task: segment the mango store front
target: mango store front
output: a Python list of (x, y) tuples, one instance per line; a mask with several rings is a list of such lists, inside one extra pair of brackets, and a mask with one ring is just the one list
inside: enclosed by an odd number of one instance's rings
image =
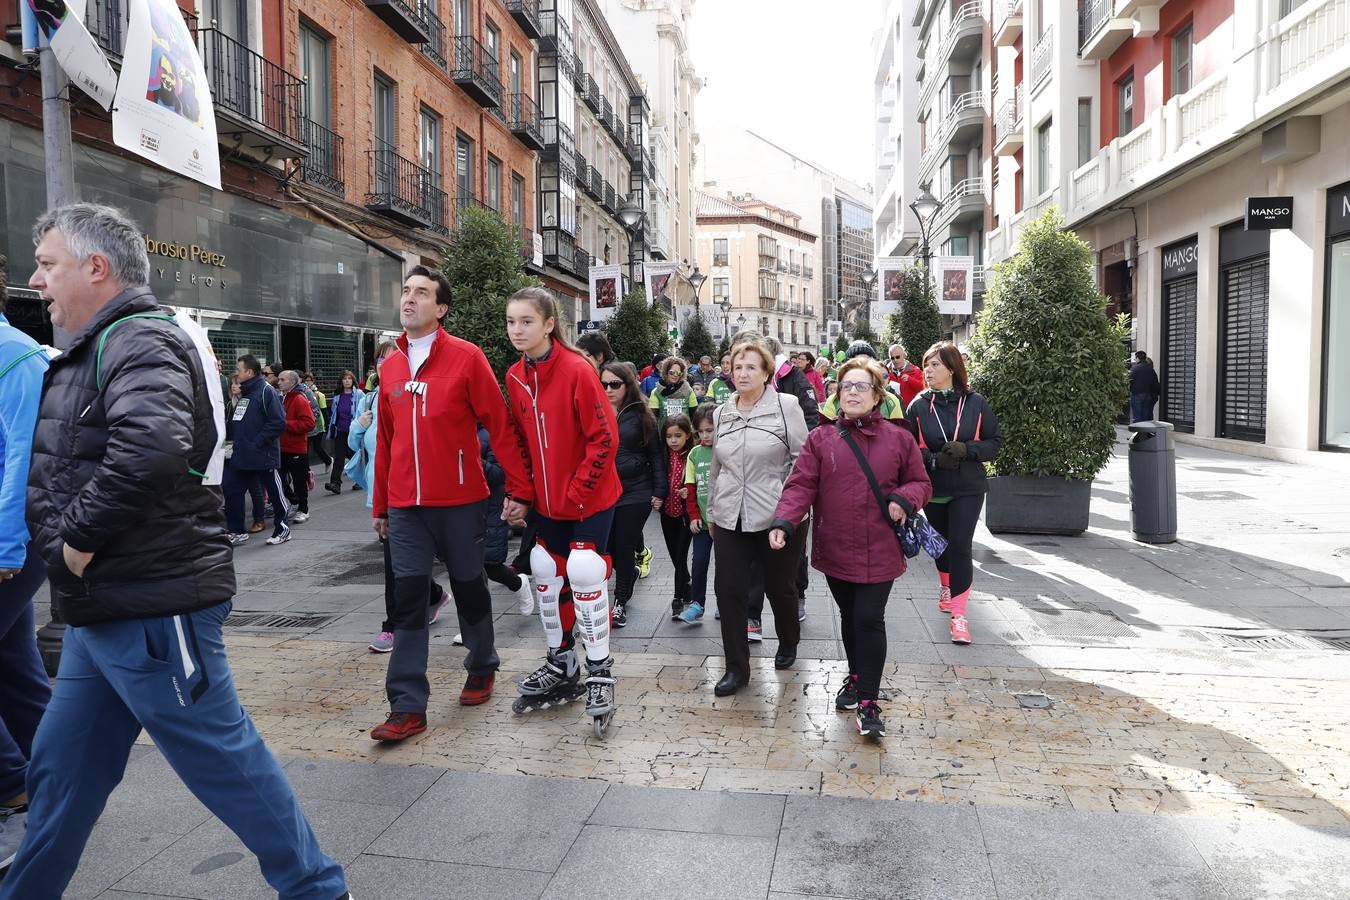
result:
[[(123, 208), (141, 224), (151, 265), (150, 284), (161, 302), (189, 311), (207, 330), (215, 350), (224, 365), (246, 352), (290, 368), (313, 371), (321, 388), (330, 390), (347, 368), (362, 378), (380, 337), (397, 329), (397, 303), (404, 264), (341, 230), (231, 193), (220, 192), (156, 168), (80, 145), (76, 146), (76, 181), (80, 198)], [(33, 270), (31, 226), (46, 207), (41, 132), (13, 122), (0, 119), (0, 252), (9, 256), (10, 321), (43, 342), (52, 342), (52, 329), (37, 295), (24, 287)]]

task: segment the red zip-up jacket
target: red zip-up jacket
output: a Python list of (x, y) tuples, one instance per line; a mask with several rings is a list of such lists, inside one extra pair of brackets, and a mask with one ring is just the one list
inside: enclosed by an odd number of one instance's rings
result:
[(398, 349), (380, 365), (374, 486), (372, 508), (375, 518), (387, 516), (389, 508), (458, 506), (487, 499), (489, 490), (481, 463), (477, 424), (482, 423), (489, 433), (490, 442), (506, 474), (508, 492), (527, 504), (533, 499), (528, 453), (512, 425), (495, 377), (481, 348), (438, 329), (428, 356), (414, 380), (411, 371), (406, 334), (397, 339)]
[(542, 360), (532, 361), (523, 358), (507, 371), (508, 400), (516, 430), (527, 445), (534, 481), (534, 507), (539, 514), (555, 520), (579, 520), (614, 506), (623, 490), (615, 465), (620, 442), (617, 419), (592, 366), (579, 354), (556, 343)]
[(280, 438), (280, 452), (287, 454), (307, 454), (309, 450), (308, 433), (314, 429), (315, 421), (313, 409), (308, 400), (300, 390), (294, 388), (284, 396), (283, 402), (286, 420), (285, 428)]

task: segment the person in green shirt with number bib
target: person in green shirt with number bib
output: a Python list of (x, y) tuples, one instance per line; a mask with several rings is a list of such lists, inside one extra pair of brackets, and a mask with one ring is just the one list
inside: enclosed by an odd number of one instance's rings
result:
[(699, 624), (705, 611), (707, 575), (712, 553), (712, 539), (703, 520), (703, 510), (707, 508), (709, 477), (713, 455), (713, 443), (715, 435), (713, 420), (714, 404), (706, 402), (695, 409), (691, 418), (700, 443), (689, 452), (685, 469), (686, 499), (692, 537), (692, 553), (689, 603), (680, 614), (679, 619), (686, 624)]
[(673, 414), (685, 414), (698, 406), (698, 400), (686, 378), (687, 367), (685, 361), (679, 357), (671, 356), (662, 361), (658, 369), (660, 382), (652, 391), (648, 401), (657, 421), (658, 428), (663, 430), (666, 417)]

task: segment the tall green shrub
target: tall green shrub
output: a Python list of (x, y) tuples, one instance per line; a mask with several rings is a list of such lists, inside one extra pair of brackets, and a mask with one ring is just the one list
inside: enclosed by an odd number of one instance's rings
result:
[(936, 301), (936, 293), (932, 278), (920, 264), (904, 271), (901, 277), (900, 305), (897, 312), (888, 317), (888, 343), (900, 343), (905, 349), (910, 360), (919, 365), (925, 352), (942, 337), (942, 324)]
[(977, 376), (973, 388), (985, 396), (999, 418), (1004, 445), (991, 467), (995, 475), (1052, 476), (1088, 481), (1107, 464), (1116, 439), (1115, 420), (1126, 399), (1127, 390), (1122, 349), (1128, 330), (1120, 320), (1112, 321), (1106, 313), (1107, 299), (1094, 287), (1092, 251), (1075, 233), (1063, 230), (1063, 217), (1053, 208), (1022, 230), (1018, 254), (998, 265), (969, 349)]
[(450, 247), (440, 267), (452, 286), (452, 304), (443, 324), (449, 332), (482, 348), (499, 379), (504, 378), (506, 369), (521, 356), (507, 338), (505, 323), (506, 298), (523, 287), (541, 284), (538, 280), (524, 273), (519, 228), (504, 221), (494, 213), (474, 207), (459, 209), (457, 226), (450, 234)]
[(680, 355), (689, 360), (696, 361), (705, 355), (712, 357), (717, 350), (714, 340), (706, 323), (701, 316), (691, 316), (687, 319), (681, 338)]
[(662, 349), (653, 330), (653, 321), (644, 290), (634, 290), (623, 297), (614, 313), (604, 324), (604, 331), (618, 359), (633, 363), (640, 370), (649, 363), (654, 353)]

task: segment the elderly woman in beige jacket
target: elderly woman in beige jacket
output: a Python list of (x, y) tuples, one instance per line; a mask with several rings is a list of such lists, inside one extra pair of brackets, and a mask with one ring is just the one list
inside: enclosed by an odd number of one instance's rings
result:
[(754, 340), (738, 342), (731, 351), (731, 373), (735, 394), (714, 411), (715, 440), (705, 517), (713, 537), (716, 562), (714, 590), (717, 598), (727, 671), (714, 690), (719, 697), (733, 694), (748, 682), (750, 672), (747, 633), (747, 600), (751, 574), (750, 559), (757, 560), (764, 575), (766, 594), (774, 611), (780, 644), (774, 666), (787, 669), (795, 662), (799, 631), (795, 578), (805, 530), (800, 531), (780, 550), (770, 549), (768, 534), (784, 485), (809, 432), (796, 396), (778, 393), (770, 384), (775, 360), (763, 344)]

